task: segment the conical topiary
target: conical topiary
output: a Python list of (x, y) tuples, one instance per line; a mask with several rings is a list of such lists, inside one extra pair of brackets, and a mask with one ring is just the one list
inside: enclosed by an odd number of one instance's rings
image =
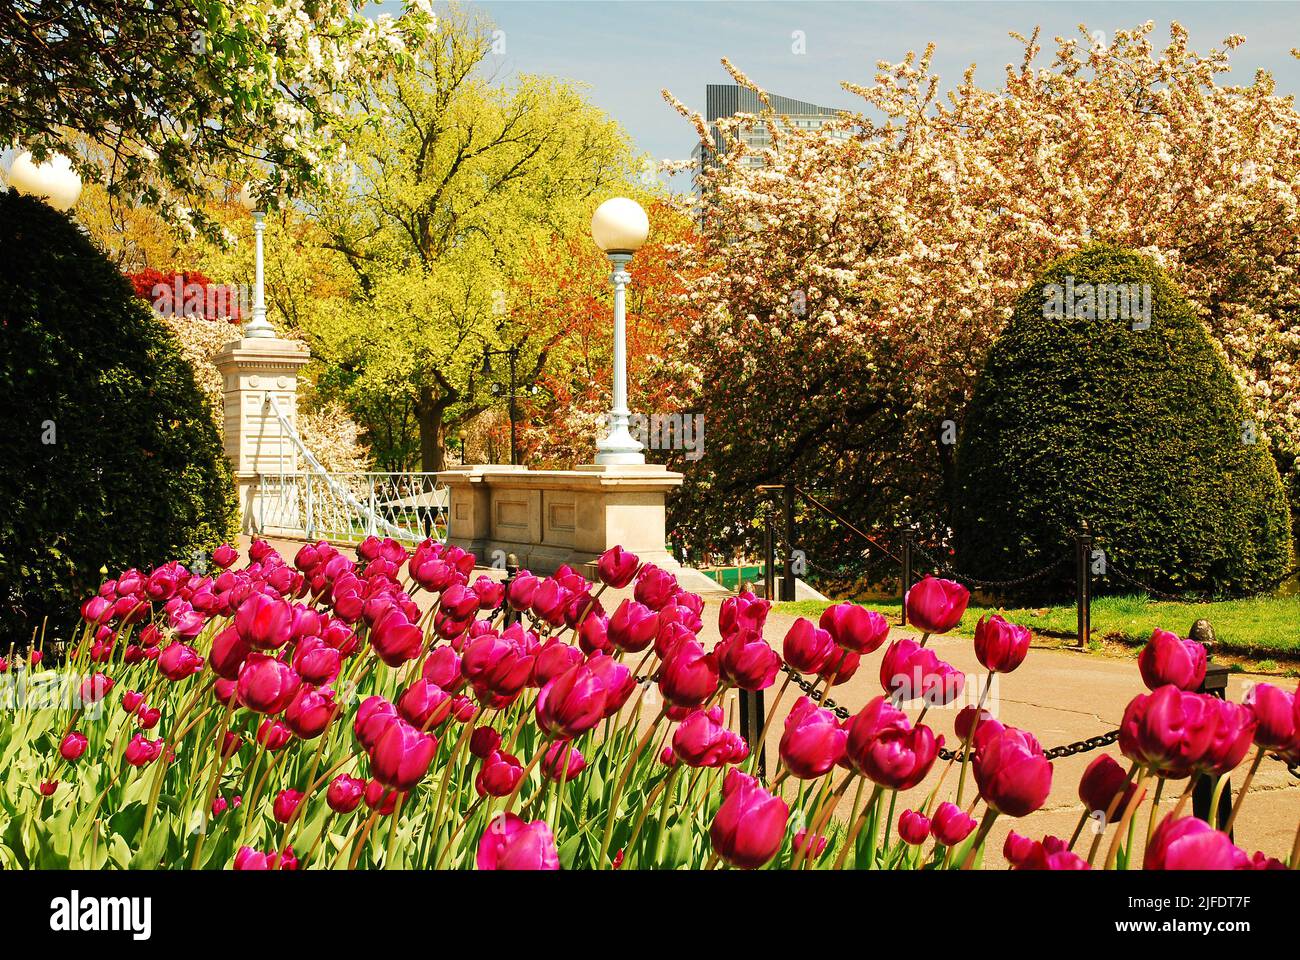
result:
[[(955, 533), (959, 568), (987, 580), (1007, 580), (1030, 574), (1071, 551), (1074, 535), (1086, 520), (1104, 556), (1094, 590), (1115, 593), (1139, 592), (1123, 575), (1166, 593), (1246, 594), (1264, 588), (1287, 569), (1291, 548), (1287, 501), (1263, 429), (1253, 421), (1227, 363), (1185, 299), (1155, 262), (1133, 252), (1097, 243), (1051, 264), (1019, 301), (1011, 321), (991, 349), (967, 412), (958, 449)], [(1067, 595), (1073, 590), (1074, 566), (1068, 562), (1052, 574), (1010, 591), (1022, 599)]]
[(115, 267), (68, 218), (37, 200), (0, 190), (0, 407), (8, 411), (0, 445), (0, 645), (25, 644), (48, 615), (53, 635), (67, 637), (79, 603), (102, 582), (101, 568), (148, 567), (178, 557), (184, 562), (232, 535), (235, 510), (233, 483), (216, 426), (174, 339)]

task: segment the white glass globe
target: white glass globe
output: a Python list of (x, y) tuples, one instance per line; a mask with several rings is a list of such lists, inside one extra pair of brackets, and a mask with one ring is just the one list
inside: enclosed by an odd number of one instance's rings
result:
[(52, 155), (46, 162), (39, 164), (33, 162), (30, 152), (24, 152), (15, 157), (9, 173), (9, 185), (20, 193), (42, 199), (56, 210), (67, 211), (75, 205), (81, 192), (82, 183), (67, 157), (57, 154)]
[(253, 186), (250, 182), (245, 182), (240, 191), (238, 199), (245, 210), (251, 213), (259, 211), (259, 203), (254, 193)]
[(629, 198), (615, 197), (603, 202), (594, 213), (591, 224), (592, 235), (598, 247), (606, 253), (632, 253), (641, 247), (648, 236), (649, 226), (647, 214), (639, 204)]

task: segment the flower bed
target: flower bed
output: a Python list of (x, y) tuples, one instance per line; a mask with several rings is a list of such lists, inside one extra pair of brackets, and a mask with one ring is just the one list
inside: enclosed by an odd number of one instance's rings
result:
[[(722, 640), (709, 650), (699, 641), (704, 605), (666, 572), (616, 547), (600, 558), (596, 584), (565, 567), (546, 579), (522, 572), (506, 585), (476, 573), (473, 555), (428, 541), (413, 550), (371, 537), (349, 558), (325, 542), (305, 545), (291, 564), (256, 540), (243, 567), (232, 547), (215, 551), (213, 577), (170, 563), (148, 573), (125, 570), (81, 606), (85, 627), (59, 672), (38, 673), (41, 663), (1, 664), (24, 693), (0, 731), (4, 818), (0, 860), (10, 867), (403, 868), (972, 868), (997, 817), (1024, 817), (1041, 807), (1051, 790), (1053, 768), (1033, 734), (1002, 724), (984, 707), (993, 674), (1013, 672), (1029, 651), (1030, 631), (993, 616), (981, 619), (972, 642), (989, 676), (969, 679), (935, 656), (926, 641), (957, 626), (970, 598), (956, 583), (927, 577), (908, 594), (909, 619), (924, 635), (890, 642), (884, 616), (843, 603), (790, 628), (779, 655), (763, 636), (768, 604), (745, 593), (725, 601), (718, 616)], [(1148, 689), (1126, 708), (1119, 743), (1130, 767), (1102, 754), (1082, 778), (1079, 828), (1070, 840), (1009, 835), (1003, 853), (1017, 868), (1064, 869), (1127, 865), (1139, 820), (1150, 821), (1145, 867), (1284, 867), (1263, 853), (1249, 855), (1185, 809), (1196, 778), (1222, 779), (1250, 757), (1246, 782), (1230, 812), (1233, 818), (1265, 753), (1300, 758), (1300, 709), (1293, 694), (1262, 684), (1241, 705), (1190, 692), (1205, 678), (1205, 652), (1196, 644), (1158, 630), (1138, 663)], [(882, 693), (845, 721), (803, 695), (782, 716), (783, 682), (766, 720), (784, 724), (772, 781), (756, 778), (757, 760), (724, 709), (726, 691), (770, 688), (783, 666), (826, 691), (849, 678), (878, 650)], [(939, 760), (944, 738), (923, 721), (930, 707), (953, 706), (964, 692), (971, 702), (956, 714), (957, 758)], [(1178, 808), (1159, 822), (1137, 816), (1154, 783), (1182, 791)], [(601, 597), (629, 588), (632, 595), (607, 612)], [(957, 802), (935, 802), (951, 776)], [(1106, 826), (1078, 843), (1089, 816)], [(925, 708), (914, 720), (901, 707), (919, 699)], [(935, 786), (917, 789), (944, 762)], [(43, 700), (37, 687), (63, 691)]]

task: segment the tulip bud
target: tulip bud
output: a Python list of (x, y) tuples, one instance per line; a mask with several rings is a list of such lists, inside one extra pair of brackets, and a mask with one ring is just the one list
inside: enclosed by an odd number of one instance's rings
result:
[(500, 733), (493, 728), (486, 726), (479, 726), (474, 729), (470, 737), (469, 748), (472, 755), (481, 759), (487, 759), (499, 746), (502, 740)]
[(290, 704), (302, 681), (289, 665), (264, 654), (254, 653), (248, 656), (239, 671), (236, 690), (239, 702), (248, 709), (265, 714), (275, 714), (281, 712)]
[(787, 633), (783, 642), (783, 651), (784, 659), (791, 668), (805, 674), (814, 674), (820, 671), (833, 651), (835, 645), (830, 633), (826, 630), (813, 625), (811, 621), (801, 617), (796, 620)]
[(1011, 727), (1005, 729), (982, 740), (973, 760), (973, 773), (981, 795), (992, 809), (1018, 818), (1040, 809), (1050, 791), (1053, 765), (1046, 760), (1041, 746), (1033, 736), (1024, 731)]
[(586, 768), (586, 760), (580, 752), (567, 741), (555, 741), (547, 750), (541, 763), (541, 770), (544, 777), (553, 781), (571, 781)]
[(305, 795), (296, 790), (286, 789), (278, 793), (273, 803), (273, 816), (279, 823), (288, 823)]
[(484, 762), (475, 780), (475, 788), (480, 796), (506, 797), (511, 794), (522, 777), (523, 767), (515, 756), (494, 751)]
[(658, 611), (677, 595), (680, 589), (675, 576), (651, 563), (645, 563), (637, 576), (633, 594), (636, 601), (653, 611)]
[(1204, 646), (1196, 641), (1182, 639), (1170, 632), (1157, 629), (1139, 655), (1138, 664), (1144, 682), (1151, 691), (1168, 684), (1186, 691), (1196, 691), (1204, 681), (1207, 667), (1207, 654)]
[(925, 633), (940, 634), (948, 632), (959, 624), (966, 610), (970, 596), (968, 589), (953, 581), (927, 576), (908, 590), (905, 602), (908, 623)]
[(616, 589), (622, 589), (632, 582), (639, 566), (639, 558), (634, 554), (625, 550), (620, 546), (614, 546), (603, 553), (597, 562), (597, 572), (599, 580), (607, 586)]
[(745, 780), (733, 780), (731, 788), (719, 808), (710, 828), (710, 837), (715, 851), (733, 865), (745, 869), (754, 869), (767, 863), (780, 849), (785, 833), (789, 807), (780, 797), (774, 796), (749, 778)]
[(805, 696), (798, 699), (785, 720), (784, 732), (780, 742), (780, 756), (793, 775), (801, 779), (815, 779), (830, 771), (844, 756), (848, 733), (839, 724), (831, 710), (816, 707), (812, 700)]
[(331, 809), (338, 813), (350, 813), (360, 804), (365, 791), (366, 781), (351, 777), (345, 774), (340, 774), (331, 783), (327, 791), (327, 802)]
[(389, 721), (370, 749), (371, 771), (374, 778), (383, 784), (398, 791), (407, 791), (417, 785), (427, 772), (437, 748), (437, 739), (431, 735), (422, 733), (405, 721), (397, 718)]
[(1122, 799), (1115, 806), (1116, 812), (1125, 809), (1136, 787), (1124, 769), (1108, 753), (1097, 756), (1086, 768), (1081, 778), (1078, 790), (1078, 796), (1088, 811), (1108, 812), (1116, 796), (1122, 792)]
[(1179, 819), (1171, 812), (1161, 822), (1154, 832), (1145, 854), (1143, 867), (1149, 870), (1227, 870), (1244, 869), (1250, 865), (1250, 859), (1242, 850), (1235, 846), (1229, 836), (1215, 829), (1205, 822), (1193, 816), (1185, 816)]
[(60, 743), (59, 751), (64, 760), (71, 762), (76, 761), (86, 752), (88, 745), (88, 738), (80, 732), (72, 731), (67, 734)]
[(860, 655), (869, 654), (879, 648), (888, 637), (889, 622), (882, 614), (851, 603), (842, 603), (831, 606), (824, 610), (819, 620), (819, 627), (827, 631), (837, 647)]
[(898, 834), (909, 845), (918, 846), (925, 843), (929, 836), (931, 825), (931, 821), (921, 813), (911, 810), (905, 810), (900, 816), (898, 823)]
[(944, 802), (939, 805), (931, 822), (931, 831), (936, 840), (945, 846), (955, 846), (964, 840), (973, 832), (977, 825), (977, 821), (951, 802)]
[(558, 870), (560, 866), (558, 854), (549, 826), (542, 820), (527, 823), (513, 813), (502, 813), (491, 819), (479, 842), (476, 861), (479, 870)]
[(202, 670), (205, 660), (192, 648), (184, 644), (177, 642), (171, 644), (158, 656), (158, 671), (169, 681), (178, 682)]
[(1023, 661), (1028, 652), (1032, 637), (1028, 628), (1009, 623), (999, 615), (981, 617), (975, 629), (974, 646), (977, 659), (987, 669), (994, 672), (1005, 673), (1015, 670)]

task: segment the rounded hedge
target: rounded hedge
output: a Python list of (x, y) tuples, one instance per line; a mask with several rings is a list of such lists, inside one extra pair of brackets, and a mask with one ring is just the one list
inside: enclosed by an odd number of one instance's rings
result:
[[(1252, 422), (1240, 389), (1201, 321), (1158, 265), (1131, 251), (1097, 243), (1051, 264), (1019, 300), (1010, 323), (992, 347), (967, 412), (958, 448), (955, 539), (960, 570), (987, 580), (1007, 580), (1031, 574), (1072, 549), (1074, 536), (1085, 520), (1110, 566), (1094, 583), (1096, 593), (1138, 593), (1122, 574), (1167, 593), (1249, 594), (1266, 587), (1288, 568), (1291, 546), (1287, 500), (1262, 428)], [(1073, 560), (1048, 577), (1008, 592), (1024, 599), (1073, 595)], [(1125, 316), (1118, 293), (1138, 292)]]
[(10, 644), (24, 645), (47, 616), (54, 637), (71, 624), (79, 602), (98, 588), (102, 568), (146, 567), (208, 550), (233, 533), (237, 500), (217, 428), (176, 342), (122, 275), (66, 216), (31, 198), (0, 189), (0, 406), (9, 411), (0, 446), (0, 629), (6, 653)]

